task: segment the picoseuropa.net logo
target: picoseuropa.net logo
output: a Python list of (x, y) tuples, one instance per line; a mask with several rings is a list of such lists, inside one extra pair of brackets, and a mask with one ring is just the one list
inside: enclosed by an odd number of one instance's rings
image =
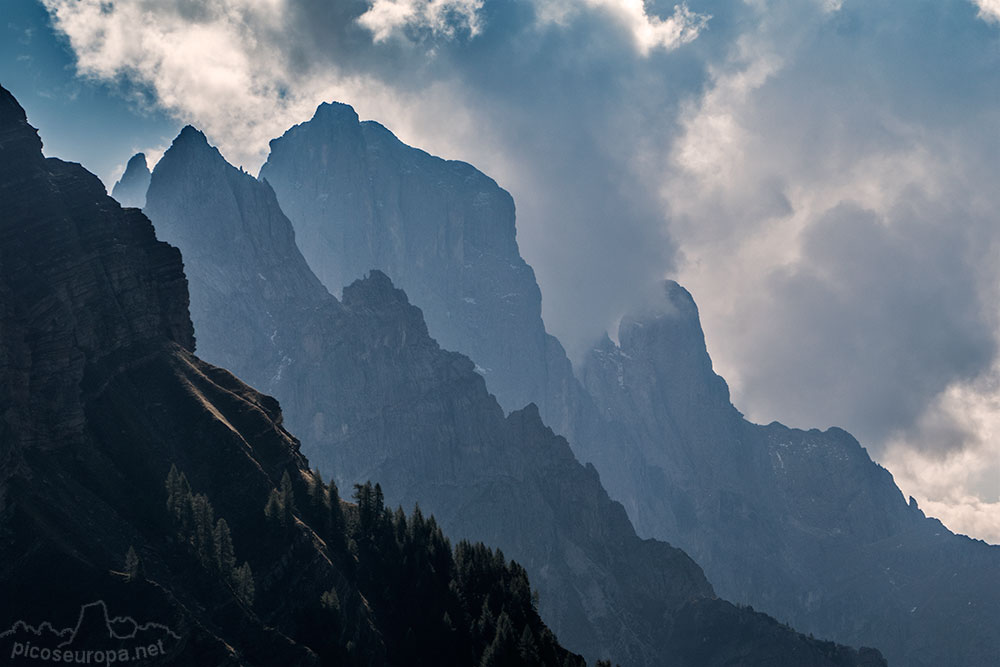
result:
[(0, 635), (0, 655), (8, 656), (12, 664), (47, 663), (105, 665), (126, 663), (159, 662), (167, 658), (178, 648), (181, 637), (165, 625), (149, 622), (142, 624), (127, 616), (110, 617), (104, 601), (97, 601), (82, 606), (75, 627), (56, 629), (48, 620), (35, 627), (20, 619)]

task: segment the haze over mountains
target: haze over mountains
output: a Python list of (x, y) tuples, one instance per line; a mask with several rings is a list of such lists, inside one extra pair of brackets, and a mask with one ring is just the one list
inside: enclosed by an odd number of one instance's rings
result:
[[(154, 170), (145, 207), (161, 237), (177, 244), (185, 253), (200, 351), (279, 397), (291, 430), (305, 433), (304, 454), (343, 488), (371, 479), (382, 482), (388, 503), (432, 511), (448, 535), (480, 539), (496, 545), (525, 566), (540, 594), (540, 614), (566, 645), (592, 658), (607, 657), (629, 665), (657, 664), (666, 656), (693, 664), (776, 654), (789, 665), (804, 661), (878, 664), (877, 653), (854, 653), (800, 637), (765, 617), (718, 600), (697, 565), (676, 548), (636, 536), (622, 508), (607, 497), (593, 469), (584, 468), (574, 458), (566, 441), (546, 429), (533, 405), (506, 417), (467, 357), (442, 350), (428, 335), (421, 312), (379, 271), (344, 288), (342, 301), (332, 296), (316, 281), (297, 249), (291, 227), (269, 187), (228, 164), (199, 131), (185, 127)], [(710, 636), (709, 648), (691, 637)]]
[[(618, 343), (597, 343), (576, 377), (558, 342), (546, 334), (540, 316), (540, 292), (517, 250), (511, 199), (492, 180), (463, 163), (445, 162), (402, 144), (378, 123), (362, 123), (348, 106), (331, 104), (275, 141), (260, 184), (230, 166), (192, 130), (186, 129), (153, 174), (147, 210), (161, 234), (180, 245), (188, 260), (194, 320), (205, 352), (280, 398), (307, 453), (342, 484), (373, 479), (391, 481), (389, 496), (431, 508), (455, 534), (492, 538), (541, 573), (562, 569), (563, 574), (541, 578), (543, 609), (559, 632), (586, 652), (612, 647), (638, 661), (657, 632), (644, 629), (630, 641), (620, 639), (629, 622), (614, 582), (623, 556), (593, 557), (607, 546), (586, 512), (566, 510), (567, 503), (517, 504), (562, 478), (597, 500), (607, 497), (596, 479), (589, 484), (562, 440), (545, 434), (544, 421), (567, 438), (578, 459), (594, 464), (611, 497), (622, 502), (640, 534), (667, 540), (691, 553), (724, 598), (750, 604), (819, 636), (881, 648), (894, 664), (989, 664), (1000, 652), (1000, 638), (989, 620), (1000, 614), (1000, 549), (953, 534), (904, 500), (888, 474), (844, 431), (806, 432), (747, 423), (731, 404), (725, 382), (713, 373), (693, 300), (681, 286), (667, 283), (659, 306), (623, 319)], [(353, 313), (365, 335), (355, 340), (311, 314), (334, 304), (299, 257), (281, 211), (286, 212), (309, 263), (333, 293), (375, 268), (384, 271), (345, 289), (341, 310)], [(506, 411), (533, 402), (539, 408), (507, 417), (486, 398), (469, 362), (450, 361), (426, 335), (468, 355)], [(588, 577), (602, 586), (600, 606), (571, 600)], [(512, 531), (525, 509), (547, 505), (551, 518)], [(428, 319), (425, 325), (388, 281), (403, 288)], [(573, 636), (574, 614), (583, 614), (592, 628)], [(573, 566), (581, 547), (596, 570)], [(374, 346), (376, 322), (394, 333)], [(608, 604), (620, 628), (605, 627)], [(499, 516), (485, 510), (491, 502), (507, 508)], [(192, 138), (200, 149), (180, 157)], [(524, 442), (553, 442), (549, 447), (524, 447)]]
[[(619, 347), (606, 340), (595, 347), (580, 369), (585, 391), (571, 374), (553, 376), (551, 369), (571, 369), (559, 345), (547, 345), (543, 354), (536, 342), (546, 335), (538, 313), (537, 290), (520, 289), (520, 298), (531, 300), (530, 317), (505, 331), (519, 342), (501, 349), (526, 350), (533, 393), (525, 397), (541, 406), (543, 419), (567, 436), (579, 459), (594, 463), (612, 497), (624, 503), (640, 534), (667, 540), (692, 553), (728, 598), (752, 604), (811, 631), (846, 642), (876, 645), (904, 664), (940, 664), (961, 657), (969, 664), (988, 662), (1000, 654), (1000, 635), (975, 629), (985, 615), (1000, 614), (1000, 548), (956, 536), (906, 503), (891, 479), (848, 434), (836, 429), (821, 434), (747, 424), (729, 401), (727, 384), (712, 371), (693, 299), (677, 284), (666, 284), (662, 303), (623, 319)], [(483, 342), (466, 320), (477, 319), (482, 329), (509, 316), (507, 305), (471, 288), (459, 295), (448, 272), (470, 271), (478, 260), (441, 241), (460, 228), (465, 239), (482, 239), (493, 218), (456, 215), (448, 206), (462, 195), (471, 200), (483, 195), (460, 172), (443, 179), (449, 164), (398, 143), (377, 123), (361, 123), (343, 108), (321, 106), (315, 117), (271, 143), (272, 152), (262, 171), (297, 230), (334, 239), (320, 265), (350, 266), (354, 256), (368, 257), (389, 274), (406, 259), (400, 217), (378, 213), (406, 200), (412, 219), (427, 229), (427, 216), (438, 223), (422, 236), (436, 240), (434, 261), (415, 251), (415, 263), (436, 267), (423, 273), (411, 266), (398, 270), (401, 288), (450, 296), (448, 307), (429, 320), (430, 332), (473, 356)], [(513, 234), (505, 243), (494, 241), (492, 250), (509, 254), (480, 262), (483, 275), (494, 266), (520, 266)], [(508, 362), (483, 371), (488, 387), (517, 386), (517, 364)], [(351, 191), (349, 214), (331, 213), (324, 192)], [(370, 174), (364, 198), (345, 183), (349, 174)], [(433, 175), (435, 188), (401, 186)], [(910, 545), (905, 559), (896, 558), (903, 545)], [(427, 164), (424, 176), (413, 164)]]
[(726, 665), (1000, 665), (1000, 549), (951, 531), (1000, 543), (1000, 194), (999, 0), (872, 1), (406, 0), (155, 2), (140, 0), (5, 0), (0, 60), (0, 100), (0, 662), (27, 665), (97, 649), (140, 664), (153, 646), (161, 664), (498, 665)]
[[(381, 487), (358, 486), (355, 505), (342, 504), (336, 490), (310, 471), (274, 400), (195, 356), (186, 278), (177, 249), (156, 239), (148, 219), (135, 208), (122, 209), (82, 167), (43, 157), (37, 134), (12, 96), (0, 87), (0, 193), (6, 212), (0, 223), (0, 348), (3, 352), (3, 421), (0, 476), (0, 593), (5, 601), (0, 639), (14, 663), (72, 652), (77, 660), (137, 657), (137, 638), (159, 636), (150, 664), (583, 665), (582, 659), (564, 649), (539, 617), (525, 569), (479, 543), (451, 545), (433, 518), (388, 511)], [(623, 605), (652, 604), (640, 621), (660, 632), (655, 649), (676, 664), (882, 665), (880, 654), (807, 638), (761, 614), (715, 599), (699, 568), (678, 549), (634, 537), (623, 511), (600, 491), (595, 473), (574, 462), (566, 444), (543, 428), (531, 409), (504, 418), (495, 402), (492, 410), (509, 428), (510, 445), (530, 446), (555, 463), (553, 473), (574, 465), (578, 477), (526, 499), (544, 520), (550, 506), (576, 508), (580, 493), (595, 515), (590, 531), (620, 531), (603, 544), (651, 562), (649, 578), (627, 578)], [(487, 402), (491, 400), (467, 359), (441, 351), (426, 335), (420, 314), (378, 273), (353, 288), (344, 306), (363, 314), (332, 322), (332, 331), (394, 357), (408, 344), (392, 337), (415, 333), (414, 346), (463, 370)], [(199, 133), (189, 129), (178, 141), (213, 161), (213, 153)], [(236, 172), (232, 184), (246, 178), (246, 190), (269, 202), (267, 186)], [(380, 360), (353, 354), (350, 361), (378, 376)], [(522, 451), (493, 452), (519, 462)], [(411, 319), (400, 328), (399, 308)]]

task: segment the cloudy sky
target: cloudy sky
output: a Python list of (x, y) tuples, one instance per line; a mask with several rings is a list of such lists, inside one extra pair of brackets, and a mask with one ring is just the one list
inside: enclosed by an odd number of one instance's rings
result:
[(404, 140), (442, 156), (469, 161), (497, 179), (517, 200), (519, 241), (543, 288), (545, 322), (576, 358), (627, 310), (641, 304), (664, 276), (679, 279), (698, 299), (715, 368), (730, 381), (736, 405), (755, 421), (850, 429), (924, 509), (958, 531), (1000, 543), (1000, 0), (611, 0), (28, 0), (5, 0), (6, 26), (0, 26), (0, 81), (20, 98), (52, 154), (82, 162), (111, 184), (132, 152), (143, 149), (155, 159), (185, 122), (202, 128), (230, 161), (256, 173), (271, 140), (326, 100), (340, 100), (393, 129)]

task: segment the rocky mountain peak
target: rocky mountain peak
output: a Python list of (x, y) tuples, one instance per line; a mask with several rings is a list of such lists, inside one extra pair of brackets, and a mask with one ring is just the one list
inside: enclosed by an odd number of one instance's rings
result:
[(704, 399), (709, 399), (712, 407), (729, 405), (728, 385), (714, 372), (711, 359), (708, 353), (697, 307), (691, 293), (674, 281), (668, 280), (663, 283), (660, 299), (623, 318), (619, 328), (620, 351), (627, 360), (636, 360), (633, 365), (636, 370), (651, 369), (663, 387), (670, 387), (679, 406), (690, 403), (692, 408), (705, 409)]
[[(199, 351), (202, 358), (234, 370), (256, 385), (270, 390), (272, 382), (280, 378), (290, 360), (284, 339), (276, 334), (281, 320), (288, 318), (292, 302), (307, 307), (332, 299), (309, 269), (297, 246), (292, 226), (281, 210), (270, 186), (229, 164), (200, 131), (190, 126), (184, 128), (152, 172), (144, 211), (154, 223), (159, 237), (179, 247), (184, 255), (190, 281), (191, 313), (200, 338)], [(267, 370), (259, 374), (247, 373), (234, 356), (229, 344), (250, 353)], [(249, 311), (259, 330), (234, 326), (237, 314)]]
[(145, 154), (141, 152), (134, 155), (128, 162), (121, 178), (113, 187), (112, 196), (123, 206), (141, 208), (145, 206), (146, 192), (150, 182), (151, 173), (148, 166)]
[[(330, 165), (329, 149), (322, 149), (322, 142), (314, 140), (319, 136), (323, 136), (325, 142), (334, 142), (360, 148), (360, 120), (356, 111), (349, 105), (334, 101), (320, 104), (309, 121), (292, 126), (280, 137), (270, 140), (269, 145), (272, 155), (277, 150), (280, 154), (281, 148), (289, 143), (297, 144), (304, 141), (305, 145), (299, 147), (305, 149), (308, 145), (314, 151), (319, 150), (318, 158), (322, 161), (324, 169)], [(268, 178), (268, 165), (264, 164), (260, 173), (261, 178)]]
[[(212, 146), (203, 132), (189, 125), (182, 129), (153, 171), (147, 195), (147, 206), (161, 236), (181, 248), (185, 255), (209, 251), (209, 245), (225, 248), (235, 245), (240, 249), (227, 254), (233, 261), (239, 263), (245, 260), (244, 252), (269, 258), (272, 263), (281, 261), (289, 255), (298, 255), (292, 228), (279, 207), (270, 186), (228, 163), (216, 147)], [(176, 215), (163, 215), (162, 207), (181, 206), (183, 212)], [(176, 193), (178, 184), (183, 186), (184, 197), (177, 201), (164, 193)], [(308, 268), (303, 265), (298, 273), (308, 273)], [(313, 279), (313, 288), (320, 288)]]
[(196, 145), (208, 147), (209, 145), (206, 135), (200, 130), (189, 124), (184, 126), (175, 139), (173, 144), (183, 144)]
[(317, 108), (312, 120), (322, 123), (340, 123), (344, 122), (356, 125), (360, 120), (358, 115), (354, 108), (347, 104), (335, 101), (321, 103)]
[(650, 335), (678, 338), (694, 347), (690, 352), (707, 355), (698, 310), (693, 298), (688, 291), (673, 280), (665, 280), (657, 298), (643, 307), (630, 312), (623, 318), (619, 327), (619, 339), (624, 348), (642, 344)]
[(545, 425), (541, 417), (538, 406), (533, 402), (528, 404), (520, 410), (514, 411), (508, 415), (508, 419), (516, 418), (526, 424), (533, 428), (537, 428), (543, 430), (550, 435), (554, 435), (549, 427)]
[(358, 122), (358, 116), (348, 105), (322, 104), (313, 119), (292, 128), (270, 144), (271, 152), (260, 173), (273, 187), (282, 209), (293, 223), (304, 256), (319, 279), (334, 295), (373, 268), (383, 271), (421, 309), (432, 337), (443, 347), (472, 357), (502, 406), (510, 411), (536, 401), (543, 415), (559, 432), (566, 432), (565, 395), (577, 389), (568, 360), (558, 342), (546, 336), (541, 316), (541, 295), (532, 270), (520, 256), (516, 239), (514, 199), (491, 178), (467, 163), (439, 158), (401, 142), (390, 130), (373, 121)]
[(203, 161), (220, 166), (227, 164), (218, 149), (210, 144), (205, 134), (191, 125), (186, 125), (179, 133), (154, 169), (154, 172), (174, 161), (189, 160), (196, 155)]
[[(595, 346), (582, 370), (585, 382), (600, 409), (623, 435), (624, 446), (598, 451), (593, 460), (610, 492), (629, 508), (638, 532), (678, 544), (700, 563), (721, 597), (746, 601), (803, 630), (851, 643), (872, 643), (888, 653), (894, 665), (988, 664), (996, 653), (997, 635), (983, 630), (978, 617), (996, 604), (998, 579), (981, 573), (996, 570), (995, 557), (986, 547), (952, 535), (936, 521), (926, 519), (914, 504), (907, 505), (889, 473), (873, 462), (863, 447), (847, 432), (833, 427), (826, 431), (789, 429), (776, 422), (762, 427), (750, 423), (731, 405), (725, 381), (714, 373), (692, 295), (672, 281), (665, 283), (661, 300), (623, 319), (619, 333), (620, 347), (605, 339)], [(940, 570), (940, 562), (963, 562), (963, 566)], [(973, 642), (965, 627), (975, 627)]]
[(125, 173), (126, 175), (131, 171), (140, 173), (145, 172), (149, 172), (148, 164), (146, 155), (142, 151), (132, 156), (127, 163)]

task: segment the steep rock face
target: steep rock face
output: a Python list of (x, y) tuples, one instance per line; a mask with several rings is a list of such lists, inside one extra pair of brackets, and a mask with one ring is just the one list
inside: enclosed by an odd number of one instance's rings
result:
[[(240, 375), (264, 386), (285, 404), (288, 424), (302, 435), (307, 455), (343, 488), (369, 480), (382, 482), (389, 501), (432, 511), (451, 536), (491, 540), (526, 566), (543, 593), (542, 614), (569, 645), (599, 655), (610, 651), (635, 665), (652, 660), (651, 635), (658, 631), (646, 618), (628, 618), (637, 606), (631, 591), (665, 614), (692, 595), (712, 595), (696, 564), (666, 545), (658, 545), (665, 559), (647, 558), (635, 571), (661, 572), (661, 586), (634, 587), (627, 560), (639, 552), (615, 545), (639, 542), (621, 508), (608, 499), (594, 473), (577, 464), (564, 440), (556, 439), (536, 417), (530, 424), (537, 447), (513, 433), (528, 430), (522, 417), (509, 422), (467, 357), (443, 351), (429, 335), (421, 313), (380, 271), (345, 288), (343, 304), (322, 289), (299, 254), (289, 225), (266, 185), (233, 168), (192, 129), (185, 129), (155, 168), (146, 209), (161, 236), (182, 247), (191, 284), (192, 313), (202, 353), (212, 360), (223, 360)], [(562, 485), (590, 502), (578, 505), (561, 496), (544, 496), (541, 487), (551, 481), (539, 471), (564, 479)], [(609, 530), (616, 534), (609, 547), (598, 533)], [(630, 623), (645, 628), (639, 638)], [(284, 234), (274, 229), (284, 220)]]
[(536, 402), (547, 422), (565, 433), (579, 390), (561, 344), (545, 332), (541, 317), (541, 295), (531, 269), (520, 256), (516, 242), (514, 200), (491, 179), (466, 163), (442, 160), (405, 145), (378, 122), (360, 122), (352, 107), (337, 103), (320, 105), (311, 121), (294, 127), (271, 143), (271, 153), (259, 176), (273, 186), (281, 206), (295, 227), (304, 256), (322, 282), (335, 294), (374, 267), (384, 272), (422, 309), (432, 336), (444, 347), (472, 357), (501, 405), (508, 411)]
[[(155, 222), (158, 237), (182, 249), (191, 292), (191, 318), (196, 322), (200, 356), (210, 362), (233, 370), (253, 385), (272, 393), (291, 357), (290, 352), (296, 341), (286, 341), (288, 319), (298, 320), (297, 309), (323, 303), (334, 309), (337, 305), (303, 260), (297, 248), (291, 224), (283, 214), (269, 186), (258, 182), (226, 162), (200, 131), (185, 126), (155, 168), (146, 199), (145, 213)], [(254, 367), (248, 369), (245, 359), (254, 359)]]
[[(911, 518), (899, 509), (899, 493), (890, 479), (849, 436), (838, 431), (824, 434), (789, 431), (767, 446), (764, 429), (747, 424), (730, 403), (726, 383), (712, 372), (693, 299), (674, 283), (659, 311), (638, 314), (623, 321), (620, 349), (607, 340), (600, 344), (580, 376), (587, 390), (578, 384), (558, 342), (546, 337), (546, 351), (537, 346), (545, 331), (534, 309), (504, 313), (513, 319), (502, 334), (522, 360), (498, 365), (504, 377), (485, 372), (488, 387), (509, 410), (527, 399), (538, 403), (544, 420), (569, 438), (578, 457), (597, 466), (612, 496), (623, 503), (641, 533), (690, 546), (728, 597), (760, 606), (819, 634), (853, 642), (895, 646), (904, 657), (920, 653), (904, 646), (937, 644), (936, 660), (961, 656), (974, 665), (980, 649), (951, 650), (968, 637), (943, 622), (933, 626), (896, 621), (895, 613), (911, 613), (902, 598), (889, 609), (868, 601), (841, 608), (834, 599), (850, 599), (837, 588), (858, 592), (862, 586), (837, 583), (860, 568), (876, 590), (895, 586), (882, 565), (865, 562), (869, 539), (898, 534)], [(430, 332), (447, 346), (469, 354), (480, 368), (500, 347), (495, 341), (479, 348), (468, 332), (490, 328), (501, 309), (462, 309), (451, 287), (466, 279), (441, 267), (456, 264), (442, 239), (453, 239), (456, 218), (476, 229), (477, 219), (513, 236), (512, 226), (487, 215), (468, 217), (443, 214), (461, 190), (440, 171), (448, 164), (397, 143), (380, 125), (361, 123), (348, 107), (326, 104), (313, 118), (273, 142), (270, 159), (262, 171), (298, 229), (310, 263), (320, 271), (347, 266), (358, 256), (386, 269), (426, 312)], [(785, 489), (771, 478), (772, 462), (790, 460), (782, 445), (792, 441), (807, 452), (829, 451), (829, 457), (805, 457), (785, 477)], [(833, 552), (846, 560), (828, 559), (827, 574), (815, 574), (811, 563)], [(498, 282), (489, 263), (471, 265), (488, 281)], [(822, 536), (829, 526), (838, 526), (840, 542), (832, 546)], [(821, 478), (830, 470), (849, 485), (849, 492)], [(750, 575), (734, 552), (741, 550), (758, 566)], [(403, 232), (411, 225), (420, 232), (421, 247)], [(323, 277), (336, 290), (345, 274)], [(908, 640), (892, 639), (901, 627), (909, 628)], [(517, 251), (511, 243), (491, 246), (503, 252)], [(946, 615), (943, 602), (926, 613)], [(443, 295), (453, 303), (441, 313)], [(970, 622), (984, 617), (970, 611)]]
[[(0, 225), (0, 265), (6, 278), (0, 283), (5, 329), (0, 350), (0, 376), (6, 400), (3, 406), (6, 444), (54, 446), (75, 442), (84, 419), (80, 386), (89, 370), (87, 387), (99, 388), (102, 378), (93, 372), (107, 358), (166, 339), (190, 350), (194, 347), (192, 324), (188, 315), (186, 285), (176, 249), (156, 241), (149, 221), (136, 211), (124, 211), (106, 195), (102, 183), (78, 165), (43, 158), (38, 134), (28, 125), (21, 107), (5, 90), (0, 99), (0, 201), (4, 202)], [(50, 257), (63, 262), (38, 259), (33, 246), (42, 245)], [(103, 225), (89, 226), (88, 216), (101, 217)], [(39, 394), (47, 397), (45, 401), (32, 400)]]
[(1000, 549), (951, 534), (942, 525), (906, 503), (892, 479), (849, 434), (839, 429), (818, 432), (749, 424), (730, 403), (726, 383), (713, 372), (693, 299), (677, 283), (667, 282), (661, 308), (622, 319), (618, 346), (607, 339), (593, 349), (581, 375), (607, 420), (622, 430), (626, 447), (613, 452), (595, 446), (581, 455), (599, 468), (610, 493), (628, 507), (640, 533), (670, 540), (693, 555), (724, 597), (756, 606), (801, 629), (845, 642), (878, 646), (894, 665), (984, 665), (1000, 659), (1000, 633), (983, 625), (1000, 613)]
[[(346, 287), (343, 306), (367, 322), (351, 340), (347, 359), (365, 359), (369, 367), (391, 369), (391, 396), (355, 391), (343, 393), (324, 417), (324, 423), (338, 425), (331, 446), (311, 454), (334, 470), (343, 470), (359, 479), (385, 479), (395, 502), (431, 508), (452, 533), (491, 541), (525, 564), (541, 591), (543, 616), (571, 646), (585, 654), (612, 656), (624, 665), (659, 664), (666, 659), (690, 665), (708, 664), (731, 651), (744, 655), (746, 664), (766, 664), (772, 658), (779, 664), (798, 664), (791, 646), (800, 640), (788, 627), (777, 633), (775, 643), (757, 646), (754, 631), (738, 640), (739, 632), (719, 631), (704, 663), (687, 641), (709, 635), (708, 624), (726, 624), (710, 614), (695, 623), (685, 617), (695, 609), (685, 602), (713, 598), (696, 565), (682, 552), (659, 541), (637, 539), (622, 507), (608, 498), (593, 467), (579, 465), (565, 440), (543, 425), (533, 404), (504, 418), (498, 404), (486, 399), (482, 379), (472, 372), (472, 362), (456, 354), (437, 351), (436, 360), (407, 360), (413, 340), (429, 341), (419, 330), (419, 313), (382, 276)], [(800, 651), (822, 664), (881, 664), (878, 652), (857, 653), (837, 647), (828, 655), (809, 642)], [(765, 627), (771, 620), (721, 602), (718, 613), (731, 614), (736, 626)], [(390, 336), (374, 335), (381, 322), (411, 322)], [(349, 386), (365, 386), (361, 367), (352, 372), (341, 366), (337, 376), (359, 378)]]
[[(402, 632), (408, 623), (425, 627), (426, 618), (389, 619), (385, 609), (372, 609), (363, 580), (422, 580), (427, 601), (476, 599), (477, 592), (464, 584), (429, 578), (427, 566), (362, 559), (349, 550), (343, 521), (333, 522), (334, 508), (349, 513), (348, 525), (360, 525), (356, 511), (320, 486), (283, 424), (278, 404), (223, 370), (196, 359), (179, 251), (156, 239), (151, 224), (138, 210), (120, 208), (82, 167), (42, 158), (40, 141), (13, 97), (0, 87), (0, 332), (0, 406), (4, 406), (0, 461), (0, 635), (4, 656), (32, 658), (25, 643), (49, 652), (74, 650), (78, 661), (112, 662), (97, 655), (110, 648), (141, 664), (228, 665), (342, 665), (434, 664), (435, 653), (425, 650), (400, 661), (400, 648), (414, 645)], [(530, 594), (522, 589), (518, 599), (495, 599), (541, 644), (549, 664), (582, 665), (581, 659), (561, 649), (530, 607)], [(477, 644), (476, 665), (487, 635), (456, 614), (445, 630), (450, 644)], [(435, 536), (438, 573), (456, 567), (442, 535)], [(496, 592), (499, 581), (485, 572), (475, 586)], [(281, 516), (266, 518), (265, 505), (276, 496)], [(505, 570), (489, 552), (492, 572)], [(238, 573), (229, 559), (246, 562)]]
[[(154, 173), (146, 209), (163, 233), (182, 245), (192, 286), (192, 308), (201, 346), (221, 350), (243, 377), (260, 377), (285, 405), (288, 423), (302, 435), (305, 453), (343, 488), (371, 479), (385, 485), (387, 501), (432, 511), (451, 536), (488, 540), (525, 565), (540, 592), (542, 616), (568, 646), (593, 656), (610, 655), (624, 664), (657, 664), (668, 654), (684, 665), (688, 649), (669, 631), (677, 613), (691, 599), (712, 598), (712, 590), (699, 569), (685, 554), (663, 543), (637, 538), (621, 506), (607, 498), (593, 469), (579, 465), (566, 442), (544, 426), (534, 405), (506, 417), (467, 357), (443, 350), (429, 335), (420, 310), (379, 270), (343, 289), (343, 302), (313, 289), (269, 291), (260, 286), (284, 284), (304, 270), (305, 260), (294, 256), (290, 234), (278, 234), (260, 221), (283, 219), (239, 205), (225, 193), (244, 189), (270, 193), (269, 187), (222, 165), (222, 157), (199, 141), (200, 150), (185, 157), (172, 147)], [(275, 355), (257, 354), (233, 341), (263, 339), (281, 341), (281, 373), (274, 373)], [(766, 649), (779, 651), (800, 641), (809, 655), (824, 656), (823, 649), (787, 629)], [(830, 655), (851, 664), (879, 664), (879, 657), (837, 648)], [(223, 203), (205, 214), (186, 206), (191, 199)], [(239, 243), (216, 244), (214, 227), (229, 230)], [(736, 615), (751, 626), (764, 618), (741, 609)], [(271, 198), (262, 194), (245, 198), (271, 211)], [(284, 259), (277, 263), (257, 252), (265, 245)], [(749, 641), (741, 648), (754, 657), (761, 649)], [(214, 271), (219, 266), (240, 267), (231, 273)], [(235, 187), (229, 177), (246, 182)], [(820, 664), (835, 664), (829, 655)], [(262, 311), (275, 317), (260, 320)]]
[[(105, 192), (98, 179), (76, 165), (42, 157), (40, 141), (13, 97), (0, 87), (0, 191), (5, 210), (0, 223), (0, 284), (5, 297), (0, 339), (5, 361), (2, 405), (13, 405), (13, 415), (5, 413), (0, 486), (0, 594), (4, 598), (3, 629), (18, 619), (59, 621), (76, 614), (82, 605), (99, 598), (120, 613), (142, 615), (175, 629), (185, 640), (170, 656), (185, 663), (264, 664), (276, 660), (313, 663), (316, 656), (275, 629), (267, 629), (263, 618), (224, 601), (217, 589), (202, 594), (183, 583), (184, 573), (163, 524), (163, 485), (171, 460), (190, 470), (197, 489), (212, 481), (213, 499), (233, 524), (237, 544), (251, 542), (251, 520), (240, 500), (264, 493), (274, 485), (267, 477), (289, 467), (305, 468), (294, 441), (281, 429), (276, 403), (192, 357), (194, 342), (179, 251), (155, 239), (151, 223), (138, 211), (121, 209)], [(135, 546), (155, 580), (128, 585), (120, 572), (128, 546)], [(377, 636), (363, 625), (354, 628), (366, 646), (378, 646)], [(302, 568), (321, 567), (322, 553), (315, 552)], [(296, 586), (287, 575), (274, 578), (277, 585)], [(366, 617), (357, 597), (354, 602), (358, 618)], [(248, 629), (258, 640), (248, 644)], [(266, 573), (263, 561), (253, 566)]]
[(440, 350), (427, 335), (419, 312), (379, 273), (367, 279), (345, 288), (343, 306), (355, 319), (349, 331), (342, 330), (336, 375), (348, 390), (338, 392), (336, 399), (323, 405), (322, 420), (326, 445), (309, 451), (323, 470), (330, 470), (344, 485), (366, 479), (379, 480), (393, 491), (387, 496), (392, 502), (431, 510), (451, 534), (491, 542), (525, 565), (540, 591), (543, 617), (573, 649), (592, 656), (613, 656), (624, 664), (655, 664), (662, 641), (660, 623), (689, 598), (713, 595), (700, 570), (687, 556), (663, 543), (638, 540), (621, 506), (608, 499), (594, 470), (579, 465), (566, 442), (544, 426), (534, 405), (505, 417), (466, 357)]
[(150, 182), (151, 174), (148, 167), (145, 154), (139, 153), (131, 157), (122, 176), (112, 189), (112, 197), (125, 207), (143, 208), (145, 204), (146, 192)]

